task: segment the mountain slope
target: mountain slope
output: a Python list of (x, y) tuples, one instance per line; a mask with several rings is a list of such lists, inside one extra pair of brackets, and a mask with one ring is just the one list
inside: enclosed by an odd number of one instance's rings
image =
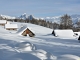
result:
[[(53, 22), (60, 23), (60, 18), (61, 16), (48, 17), (42, 18), (37, 18), (32, 15), (28, 15), (25, 13), (17, 17), (13, 17), (6, 15), (0, 15), (0, 18), (9, 19), (17, 19), (15, 18), (20, 19), (26, 20), (27, 19), (32, 20), (33, 18), (39, 20), (40, 19), (48, 21), (52, 22), (51, 21)], [(74, 24), (79, 21), (80, 21), (80, 15), (74, 14), (75, 15), (70, 15)]]
[[(24, 25), (25, 25), (31, 29), (35, 33), (35, 37), (23, 36), (17, 34), (19, 33), (15, 33), (18, 31), (11, 31), (5, 30), (3, 26), (0, 26), (0, 48), (1, 46), (0, 51), (0, 55), (1, 53), (0, 58), (2, 60), (2, 59), (5, 60), (9, 59), (12, 60), (10, 59), (15, 60), (24, 60), (28, 58), (28, 59), (33, 60), (33, 59), (38, 60), (46, 60), (44, 59), (51, 60), (68, 60), (66, 59), (72, 60), (74, 59), (75, 60), (79, 59), (80, 55), (79, 50), (80, 52), (80, 43), (78, 43), (77, 39), (65, 39), (57, 37), (55, 37), (52, 35), (51, 34), (53, 30), (51, 29), (36, 25), (27, 23), (23, 23), (11, 22), (11, 23), (15, 24), (19, 24), (18, 25), (19, 28)], [(35, 47), (34, 49), (30, 49), (33, 48), (34, 45)], [(71, 56), (71, 58), (69, 57), (67, 56)], [(5, 55), (7, 56), (4, 56)]]
[(7, 19), (15, 19), (15, 17), (13, 17), (6, 15), (0, 15), (0, 18)]

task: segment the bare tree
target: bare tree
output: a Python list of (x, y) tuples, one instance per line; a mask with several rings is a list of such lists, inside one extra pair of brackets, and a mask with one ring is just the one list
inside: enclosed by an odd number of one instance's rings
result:
[(78, 28), (80, 28), (80, 19), (77, 23)]
[(66, 14), (65, 15), (61, 17), (60, 22), (60, 28), (65, 29), (72, 28), (72, 23), (73, 25), (71, 17)]

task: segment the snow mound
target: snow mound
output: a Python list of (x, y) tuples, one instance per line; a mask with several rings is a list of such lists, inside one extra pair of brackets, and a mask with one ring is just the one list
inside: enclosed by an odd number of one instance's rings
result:
[(32, 44), (29, 42), (23, 42), (19, 44), (17, 48), (17, 51), (22, 52), (31, 51), (36, 49), (34, 44)]
[(35, 52), (31, 53), (36, 56), (42, 60), (57, 60), (57, 57), (48, 52), (44, 51), (46, 50), (38, 49), (40, 50), (36, 50)]
[(36, 57), (42, 60), (46, 60), (44, 59), (49, 60), (56, 60), (57, 58), (57, 57), (51, 54), (51, 53), (41, 49), (36, 49), (35, 45), (29, 42), (21, 42), (23, 43), (19, 43), (17, 47), (15, 49), (18, 53), (22, 53), (31, 54)]
[(79, 36), (80, 36), (80, 32), (73, 32), (76, 34)]
[(58, 60), (80, 60), (80, 57), (76, 56), (77, 55), (65, 54), (67, 55), (62, 55), (60, 59)]

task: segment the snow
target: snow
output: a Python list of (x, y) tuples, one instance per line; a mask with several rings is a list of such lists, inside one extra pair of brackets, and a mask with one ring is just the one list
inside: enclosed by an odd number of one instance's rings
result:
[(23, 26), (16, 32), (20, 35), (27, 29), (27, 26)]
[(75, 55), (68, 54), (60, 56), (63, 57), (59, 60), (80, 60), (80, 57), (79, 57)]
[(34, 55), (41, 59), (41, 60), (45, 59), (43, 60), (52, 60), (50, 59), (55, 60), (58, 58), (55, 56), (54, 56), (50, 53), (40, 49), (35, 51), (37, 52), (32, 54)]
[(27, 28), (31, 30), (29, 31), (35, 32), (29, 27), (26, 26), (28, 25), (23, 25), (18, 29), (17, 34), (22, 35), (22, 34)]
[(73, 30), (69, 29), (65, 29), (67, 30), (54, 30), (55, 35), (58, 37), (69, 38), (69, 39), (72, 38), (76, 38), (74, 33)]
[(79, 35), (80, 37), (80, 32), (74, 32), (74, 33)]
[(0, 24), (4, 24), (8, 21), (5, 20), (0, 20)]
[(7, 23), (9, 24), (5, 24), (5, 28), (18, 28), (17, 24), (11, 24)]
[(7, 19), (15, 19), (15, 17), (13, 17), (6, 15), (0, 15), (2, 18)]
[[(63, 15), (58, 16), (48, 17), (43, 18), (39, 18), (33, 16), (33, 15), (31, 16), (38, 20), (40, 19), (48, 21), (52, 22), (51, 21), (54, 23), (54, 22), (60, 24), (60, 17)], [(25, 13), (17, 17), (13, 17), (6, 15), (0, 15), (2, 18), (7, 19), (14, 19), (19, 18), (20, 19), (24, 19), (24, 20), (28, 18), (30, 15), (28, 15)], [(76, 14), (72, 14), (74, 15), (70, 15), (72, 19), (73, 24), (74, 22), (74, 27), (77, 27), (76, 22), (78, 22), (80, 19), (80, 15)]]
[(55, 16), (53, 17), (48, 17), (44, 18), (44, 20), (52, 22), (51, 21), (54, 23), (55, 22), (56, 23), (60, 23), (60, 17), (62, 16)]
[[(77, 39), (73, 38), (72, 40), (68, 35), (65, 35), (69, 37), (69, 39), (63, 39), (63, 37), (55, 37), (51, 34), (53, 30), (51, 29), (36, 25), (35, 25), (28, 23), (21, 23), (13, 22), (11, 23), (16, 24), (19, 26), (19, 30), (23, 24), (24, 25), (25, 25), (29, 27), (34, 31), (35, 31), (35, 35), (36, 35), (35, 37), (31, 37), (23, 36), (18, 35), (17, 31), (11, 31), (5, 30), (3, 26), (0, 26), (0, 60), (26, 60), (24, 59), (31, 60), (80, 60), (80, 44)], [(73, 33), (72, 32), (72, 31), (70, 31), (68, 32), (72, 34), (70, 35), (71, 37)]]
[(16, 48), (20, 51), (18, 52), (26, 51), (30, 51), (35, 50), (35, 46), (29, 42), (24, 42), (20, 43)]

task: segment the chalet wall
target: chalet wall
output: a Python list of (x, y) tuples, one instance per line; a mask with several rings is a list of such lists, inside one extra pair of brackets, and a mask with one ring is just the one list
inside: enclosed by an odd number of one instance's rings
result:
[(6, 30), (17, 30), (17, 28), (6, 28)]

